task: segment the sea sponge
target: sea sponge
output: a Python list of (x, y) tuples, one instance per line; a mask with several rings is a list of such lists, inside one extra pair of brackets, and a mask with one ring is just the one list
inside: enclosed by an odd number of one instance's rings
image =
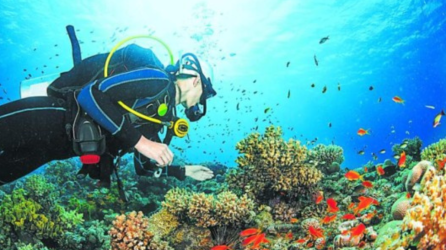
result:
[(412, 199), (409, 199), (405, 196), (407, 195), (403, 195), (394, 203), (391, 209), (391, 213), (392, 215), (394, 220), (402, 220), (404, 217), (408, 209), (410, 208)]
[(431, 162), (423, 160), (424, 161), (421, 161), (413, 167), (406, 180), (405, 185), (406, 191), (410, 192), (414, 191), (412, 189), (415, 185), (421, 178), (426, 170), (429, 166), (432, 166)]

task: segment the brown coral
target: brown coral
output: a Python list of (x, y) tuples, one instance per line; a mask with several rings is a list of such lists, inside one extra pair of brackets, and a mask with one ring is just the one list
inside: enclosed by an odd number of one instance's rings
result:
[(134, 211), (127, 215), (123, 214), (117, 217), (113, 222), (113, 227), (110, 229), (109, 234), (111, 237), (111, 250), (148, 250), (171, 249), (166, 243), (158, 242), (154, 241), (154, 235), (147, 230), (148, 224), (148, 218), (144, 217), (142, 212), (137, 213)]
[[(185, 222), (185, 221), (194, 223), (196, 226), (206, 228), (217, 226), (229, 225), (234, 226), (239, 226), (251, 219), (251, 213), (254, 208), (254, 202), (245, 195), (240, 197), (229, 191), (223, 192), (216, 196), (203, 193), (195, 193), (182, 189), (177, 188), (169, 190), (165, 197), (165, 201), (162, 202), (162, 206), (170, 213), (179, 217), (179, 220)], [(177, 207), (180, 203), (181, 208)]]
[(405, 185), (406, 191), (410, 192), (414, 191), (412, 189), (415, 185), (421, 178), (423, 174), (429, 166), (433, 166), (432, 165), (429, 161), (421, 161), (413, 167), (411, 171), (406, 180)]
[(280, 193), (284, 194), (289, 198), (294, 198), (303, 192), (308, 192), (309, 188), (315, 185), (322, 177), (322, 173), (313, 166), (305, 163), (306, 157), (308, 150), (297, 141), (291, 139), (286, 143), (282, 137), (282, 131), (280, 127), (269, 126), (266, 130), (265, 134), (262, 136), (258, 133), (251, 134), (237, 144), (236, 148), (241, 155), (237, 159), (238, 168), (232, 171), (227, 175), (226, 179), (231, 190), (241, 190), (248, 194), (251, 198), (255, 198), (264, 204), (273, 199)]

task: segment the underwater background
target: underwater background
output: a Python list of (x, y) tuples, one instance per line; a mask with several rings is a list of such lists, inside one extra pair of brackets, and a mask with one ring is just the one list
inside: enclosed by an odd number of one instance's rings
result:
[[(437, 245), (424, 247), (422, 237), (440, 236), (444, 229), (415, 218), (402, 220), (406, 212), (395, 217), (392, 207), (399, 198), (432, 197), (430, 181), (443, 187), (443, 168), (446, 155), (446, 128), (443, 124), (433, 127), (434, 118), (445, 108), (446, 86), (446, 7), (444, 1), (371, 1), (271, 1), (113, 1), (22, 1), (2, 0), (0, 4), (0, 105), (20, 98), (20, 84), (29, 80), (50, 79), (72, 68), (71, 47), (65, 27), (74, 25), (84, 58), (109, 51), (119, 42), (133, 35), (154, 35), (169, 45), (176, 60), (182, 53), (194, 52), (212, 67), (213, 84), (218, 94), (208, 101), (208, 114), (197, 123), (192, 123), (188, 139), (174, 139), (171, 145), (177, 162), (206, 165), (215, 171), (217, 178), (200, 183), (190, 180), (183, 182), (168, 178), (162, 180), (133, 176), (131, 156), (127, 156), (122, 168), (126, 188), (133, 199), (129, 204), (119, 203), (116, 190), (96, 190), (92, 180), (77, 180), (74, 176), (80, 166), (76, 159), (51, 163), (37, 171), (38, 175), (1, 187), (0, 228), (0, 246), (9, 249), (109, 249), (112, 222), (117, 214), (127, 214), (127, 221), (145, 221), (130, 211), (143, 211), (150, 224), (162, 224), (165, 228), (152, 228), (151, 236), (165, 243), (145, 249), (209, 249), (256, 249), (255, 242), (243, 245), (242, 229), (255, 228), (265, 233), (265, 238), (256, 233), (259, 249), (323, 249), (349, 247), (375, 249), (372, 230), (339, 243), (344, 233), (338, 227), (352, 202), (357, 205), (371, 197), (380, 203), (369, 200), (368, 207), (354, 211), (357, 223), (344, 227), (350, 235), (361, 224), (378, 232), (387, 222), (400, 221), (401, 230), (382, 240), (382, 249), (414, 248), (425, 249), (445, 249), (446, 240), (440, 238)], [(324, 231), (324, 244), (320, 243), (322, 237), (302, 224), (307, 219), (322, 220), (333, 213), (326, 211), (330, 198), (336, 200), (342, 213), (335, 221), (321, 224)], [(140, 39), (129, 42), (152, 48), (166, 66), (169, 61), (166, 50), (151, 39)], [(261, 151), (266, 147), (278, 148), (281, 156), (255, 155), (251, 158), (253, 144)], [(215, 203), (191, 211), (190, 199), (211, 201), (215, 194)], [(232, 204), (241, 209), (225, 221), (224, 209), (217, 204)], [(412, 208), (432, 210), (434, 206), (421, 199), (411, 202)], [(434, 230), (432, 234), (419, 235), (419, 223)], [(435, 203), (438, 208), (445, 208), (446, 186), (438, 195), (443, 197), (442, 204)], [(271, 139), (286, 142), (291, 138), (301, 143), (278, 144), (270, 143)], [(299, 168), (280, 163), (283, 153), (285, 161), (295, 161)], [(415, 175), (416, 166), (424, 170), (416, 180), (406, 181)], [(353, 169), (361, 175), (361, 179), (345, 177)], [(263, 213), (271, 213), (271, 221), (265, 222), (258, 217)], [(408, 157), (405, 166), (399, 164), (403, 150)], [(377, 172), (378, 166), (390, 167), (383, 175)], [(363, 181), (373, 182), (373, 188), (364, 188)], [(368, 130), (369, 134), (358, 136), (359, 129)], [(209, 225), (213, 215), (221, 220)], [(366, 222), (359, 214), (374, 218)], [(116, 245), (112, 249), (134, 249)], [(182, 206), (190, 212), (174, 210)], [(322, 194), (324, 201), (315, 203)], [(394, 101), (395, 97), (401, 98), (403, 103)], [(18, 213), (31, 207), (35, 210)], [(403, 242), (415, 242), (411, 247)], [(252, 143), (258, 139), (265, 143)]]

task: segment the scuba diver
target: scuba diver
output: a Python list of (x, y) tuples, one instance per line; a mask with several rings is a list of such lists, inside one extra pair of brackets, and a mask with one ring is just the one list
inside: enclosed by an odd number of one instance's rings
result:
[[(0, 106), (0, 186), (24, 176), (48, 162), (79, 156), (83, 165), (78, 174), (99, 180), (100, 187), (110, 187), (111, 175), (115, 173), (121, 196), (125, 196), (117, 169), (120, 157), (126, 153), (134, 152), (134, 168), (138, 175), (151, 176), (173, 176), (183, 181), (187, 175), (199, 181), (213, 178), (213, 172), (208, 168), (198, 165), (172, 166), (173, 154), (168, 146), (173, 136), (183, 137), (187, 134), (189, 126), (187, 120), (176, 117), (176, 105), (184, 105), (186, 115), (192, 123), (206, 115), (207, 99), (216, 95), (211, 82), (197, 57), (192, 53), (184, 54), (175, 65), (164, 66), (151, 50), (132, 44), (115, 51), (110, 59), (111, 53), (100, 54), (81, 60), (72, 38), (74, 67), (69, 71), (63, 73), (47, 87), (47, 96), (29, 97), (11, 102)], [(161, 142), (160, 134), (166, 134)]]

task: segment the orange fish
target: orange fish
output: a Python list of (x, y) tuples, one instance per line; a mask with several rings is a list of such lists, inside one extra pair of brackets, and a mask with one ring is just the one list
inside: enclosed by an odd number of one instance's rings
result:
[(323, 200), (323, 192), (322, 191), (318, 191), (316, 198), (316, 199), (315, 203), (318, 204)]
[(406, 198), (409, 199), (411, 198), (411, 195), (408, 191), (406, 194)]
[(377, 211), (376, 210), (373, 212), (369, 213), (364, 216), (365, 219), (370, 220), (371, 219), (376, 215)]
[(286, 234), (285, 238), (289, 240), (292, 240), (293, 236), (293, 234), (294, 233), (290, 232)]
[(306, 242), (307, 241), (309, 240), (306, 238), (301, 238), (303, 239), (299, 239), (294, 242), (301, 244), (302, 244)]
[(253, 247), (254, 249), (259, 247), (261, 245), (259, 244), (265, 243), (269, 243), (269, 239), (268, 241), (265, 237), (265, 233), (261, 233), (263, 234), (259, 234), (257, 239), (255, 241), (253, 245)]
[(369, 181), (364, 181), (363, 180), (362, 185), (367, 188), (372, 188), (373, 187), (373, 183)]
[(332, 222), (336, 219), (337, 215), (335, 214), (336, 215), (328, 216), (324, 217), (324, 219), (322, 221), (323, 224), (327, 224)]
[(355, 205), (353, 202), (351, 202), (348, 207), (349, 210), (353, 209)]
[(360, 201), (355, 209), (355, 214), (364, 210), (370, 207), (376, 200), (370, 197), (367, 197), (361, 196), (358, 198)]
[(243, 240), (242, 245), (245, 246), (253, 243), (252, 248), (257, 248), (259, 247), (261, 243), (269, 243), (269, 239), (268, 241), (265, 237), (265, 233), (260, 233), (262, 234), (257, 234), (250, 236)]
[(444, 167), (446, 163), (446, 157), (442, 160), (438, 160), (436, 161), (438, 166), (438, 170), (441, 171)]
[(347, 220), (352, 220), (356, 218), (355, 215), (351, 214), (346, 214), (341, 218)]
[(393, 101), (397, 103), (404, 104), (405, 101), (400, 97), (398, 96), (394, 96), (392, 99)]
[(217, 245), (219, 246), (215, 246), (210, 249), (212, 250), (230, 250), (231, 248), (229, 246), (225, 245)]
[(357, 131), (357, 134), (360, 136), (369, 135), (370, 133), (369, 132), (369, 128), (368, 130), (361, 128)]
[(400, 167), (405, 167), (406, 155), (405, 151), (403, 151), (400, 156), (399, 161), (398, 159), (398, 164), (396, 164)]
[(349, 170), (351, 171), (348, 171), (345, 175), (346, 178), (351, 181), (360, 179), (361, 181), (363, 177), (357, 172), (353, 170)]
[(359, 224), (359, 225), (355, 227), (350, 230), (351, 233), (350, 238), (359, 236), (363, 236), (362, 235), (364, 232), (366, 228), (364, 224), (360, 223), (362, 224)]
[(255, 228), (251, 228), (244, 230), (240, 233), (240, 237), (241, 235), (242, 237), (251, 235), (255, 234), (259, 234), (261, 231), (259, 229)]
[(380, 165), (381, 166), (377, 166), (377, 171), (378, 175), (382, 176), (383, 174), (384, 176), (385, 172), (382, 166)]
[(324, 237), (323, 232), (323, 230), (321, 229), (317, 229), (312, 226), (311, 227), (310, 225), (308, 230), (311, 236), (315, 238), (315, 239)]
[(333, 198), (329, 198), (328, 200), (327, 198), (327, 204), (328, 206), (327, 211), (330, 213), (337, 213), (339, 210), (339, 206), (338, 208), (337, 203)]
[(298, 223), (299, 220), (296, 218), (291, 218), (290, 221), (290, 223), (295, 224), (293, 223)]
[(368, 169), (365, 165), (363, 169), (364, 169), (364, 172), (368, 172)]

